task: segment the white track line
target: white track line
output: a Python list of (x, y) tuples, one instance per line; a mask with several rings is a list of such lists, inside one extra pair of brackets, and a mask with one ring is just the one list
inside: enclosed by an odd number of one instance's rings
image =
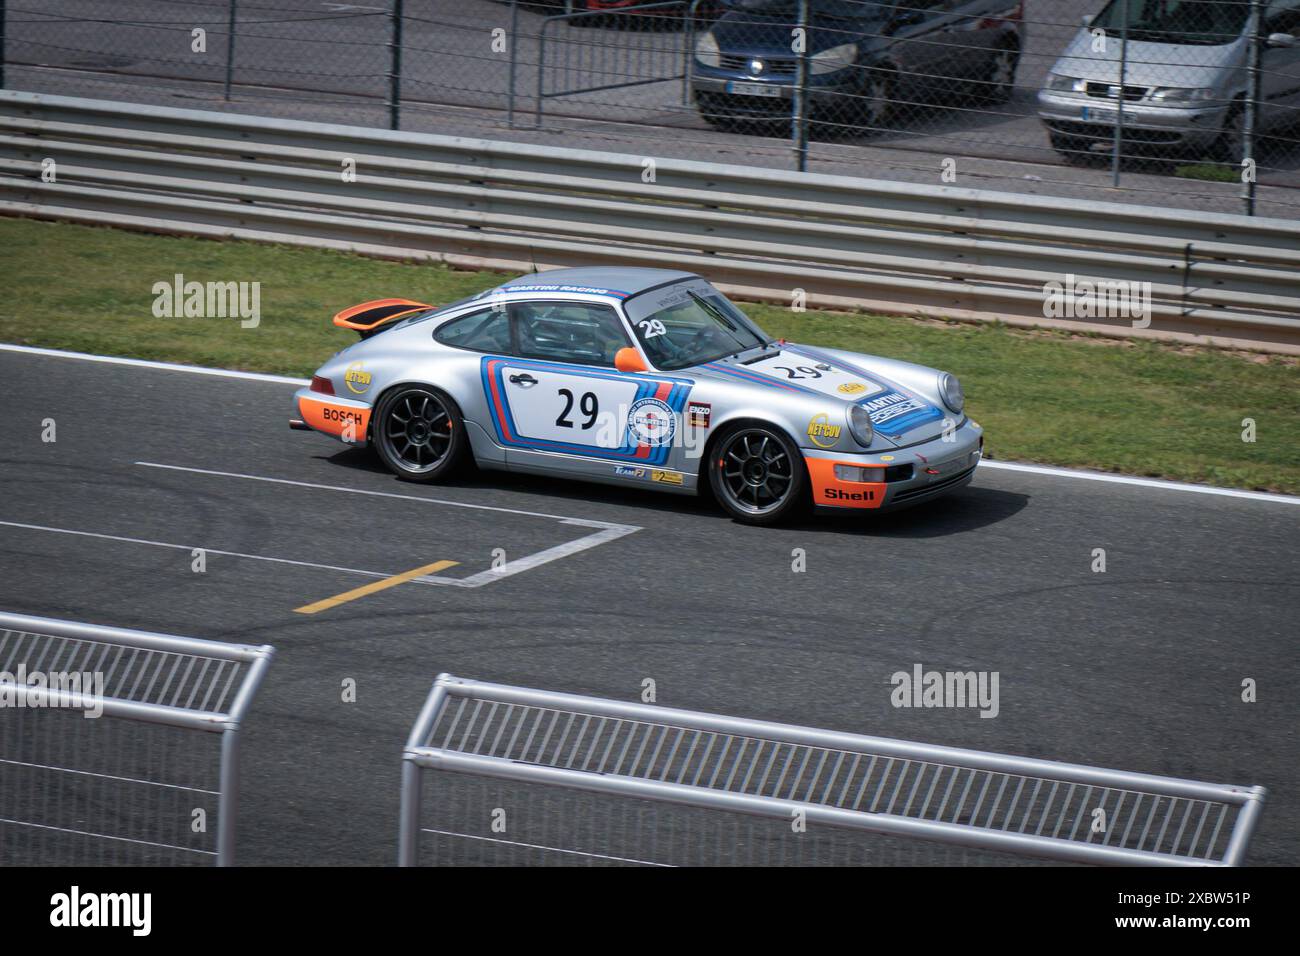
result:
[[(1195, 493), (1293, 505), (1300, 504), (1300, 497), (1141, 478), (984, 459), (980, 467), (1018, 471), (1045, 476), (1116, 483), (1176, 492)], [(66, 351), (4, 343), (0, 343), (0, 351), (123, 365), (212, 376), (256, 380), (283, 384), (308, 385), (310, 380), (275, 375), (191, 366), (153, 361)], [(460, 504), (465, 507), (486, 507), (478, 506)], [(510, 509), (489, 509), (505, 511)], [(460, 503), (442, 502), (455, 505)]]
[(412, 495), (307, 482), (263, 476), (252, 475), (141, 461), (136, 461), (137, 466), (210, 476), (223, 477), (266, 482), (319, 490), (328, 490), (370, 496), (390, 498), (432, 504), (555, 520), (568, 524), (605, 529), (619, 529), (628, 533), (641, 530), (638, 526), (613, 523), (493, 506)]
[(522, 842), (430, 828), (421, 828), (421, 832), (438, 835), (442, 835), (544, 851), (648, 866), (674, 868), (673, 864), (661, 863), (589, 852)]
[(1102, 473), (1087, 472), (985, 459), (980, 462), (979, 468), (999, 469), (1057, 477), (1106, 482), (1177, 492), (1188, 492), (1291, 505), (1300, 505), (1300, 497), (1278, 494), (1199, 485)]
[(512, 509), (388, 492), (383, 492), (284, 479), (224, 472), (147, 462), (134, 462), (138, 466), (211, 476), (260, 481), (319, 490), (326, 490), (488, 511), (553, 520), (568, 525), (598, 529), (586, 536), (548, 548), (536, 553), (507, 561), (502, 567), (488, 569), (463, 578), (449, 578), (433, 575), (412, 579), (420, 583), (470, 588), (477, 588), (595, 547), (641, 530), (638, 526), (611, 523)]
[(4, 351), (101, 363), (114, 364), (211, 376), (263, 381), (281, 384), (310, 385), (310, 380), (285, 376), (223, 369), (218, 369), (113, 356), (107, 356), (4, 343), (0, 343), (0, 351)]
[(316, 569), (329, 570), (379, 578), (387, 578), (392, 576), (392, 572), (378, 572), (316, 563), (297, 560), (213, 549), (195, 545), (171, 543), (113, 535), (109, 534), (6, 521), (0, 521), (0, 526), (108, 540), (117, 542), (179, 550), (191, 551), (198, 550), (208, 554), (286, 564)]

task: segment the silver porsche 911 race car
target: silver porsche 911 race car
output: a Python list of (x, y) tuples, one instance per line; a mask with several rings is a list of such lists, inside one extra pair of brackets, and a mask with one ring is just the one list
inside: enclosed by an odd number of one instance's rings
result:
[(690, 273), (644, 268), (585, 268), (522, 276), (464, 301), (440, 308), (404, 299), (377, 299), (338, 313), (334, 324), (358, 331), (363, 340), (337, 353), (295, 397), (299, 417), (290, 423), (359, 445), (371, 444), (388, 468), (408, 481), (437, 482), (468, 455), (480, 466), (695, 494), (707, 482), (721, 506), (740, 521), (765, 525), (788, 517), (808, 502), (827, 509), (878, 510), (914, 504), (968, 484), (982, 455), (982, 430), (963, 414), (963, 392), (955, 376), (921, 366), (872, 356), (774, 341), (706, 280)]

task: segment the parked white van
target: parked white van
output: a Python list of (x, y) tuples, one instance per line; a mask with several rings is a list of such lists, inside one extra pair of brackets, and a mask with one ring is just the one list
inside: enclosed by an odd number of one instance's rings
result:
[[(1196, 0), (1110, 0), (1098, 15), (1089, 18), (1053, 66), (1038, 97), (1038, 112), (1048, 129), (1052, 146), (1068, 156), (1110, 148), (1117, 122), (1125, 9), (1128, 15), (1123, 91), (1123, 136), (1125, 153), (1209, 153), (1222, 160), (1241, 158), (1241, 137), (1249, 79), (1249, 3)], [(1261, 99), (1256, 129), (1263, 134), (1300, 124), (1300, 0), (1266, 0), (1261, 26)]]

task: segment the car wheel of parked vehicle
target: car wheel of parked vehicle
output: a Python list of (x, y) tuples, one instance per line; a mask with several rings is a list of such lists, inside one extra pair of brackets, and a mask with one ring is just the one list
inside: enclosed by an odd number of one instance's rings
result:
[(1239, 163), (1244, 155), (1244, 139), (1245, 111), (1243, 102), (1236, 101), (1229, 110), (1219, 135), (1212, 148), (1212, 157), (1220, 162)]
[(889, 116), (894, 90), (894, 79), (891, 71), (883, 69), (867, 70), (858, 96), (857, 113), (856, 119), (861, 126), (878, 130), (884, 125)]
[(372, 428), (372, 439), (379, 456), (387, 467), (404, 480), (434, 482), (441, 480), (456, 467), (463, 455), (466, 440), (463, 419), (455, 403), (443, 393), (425, 386), (405, 386), (396, 388), (381, 400)]
[(1069, 136), (1049, 130), (1049, 137), (1052, 148), (1059, 153), (1066, 162), (1072, 165), (1085, 165), (1090, 163), (1093, 157), (1088, 140)]
[(807, 481), (802, 458), (797, 449), (778, 429), (757, 425), (740, 425), (723, 433), (712, 448), (709, 463), (710, 485), (720, 504), (735, 519), (748, 524), (769, 525), (782, 521), (801, 511), (805, 503)]
[(1007, 102), (1012, 97), (1020, 53), (1019, 49), (1013, 45), (1006, 45), (996, 50), (983, 77), (980, 92), (983, 101), (990, 104), (999, 104)]

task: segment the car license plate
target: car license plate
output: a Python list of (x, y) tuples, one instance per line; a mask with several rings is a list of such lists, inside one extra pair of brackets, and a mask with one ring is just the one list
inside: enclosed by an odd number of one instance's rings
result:
[(782, 94), (780, 87), (769, 84), (738, 82), (732, 81), (727, 84), (727, 90), (730, 94), (779, 98)]
[(1117, 110), (1108, 108), (1088, 107), (1084, 106), (1081, 111), (1081, 117), (1084, 121), (1088, 121), (1104, 123), (1113, 123), (1117, 121)]

